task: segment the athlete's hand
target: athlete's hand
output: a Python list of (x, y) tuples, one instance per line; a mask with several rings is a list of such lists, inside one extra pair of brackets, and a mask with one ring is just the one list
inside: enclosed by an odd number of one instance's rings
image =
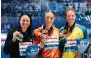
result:
[(17, 36), (21, 33), (17, 31), (16, 30), (13, 34), (13, 38), (12, 41), (15, 42), (17, 38)]
[(64, 30), (59, 33), (59, 37), (63, 37), (68, 33), (66, 32), (68, 31)]
[(62, 32), (60, 32), (59, 35), (59, 37), (64, 37), (66, 35)]
[(41, 44), (45, 45), (45, 42), (47, 38), (47, 35), (45, 34), (41, 34), (40, 36), (41, 40)]

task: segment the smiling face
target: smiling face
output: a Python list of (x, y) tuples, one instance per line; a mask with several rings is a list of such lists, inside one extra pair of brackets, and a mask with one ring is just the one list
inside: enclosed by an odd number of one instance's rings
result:
[(30, 23), (30, 19), (27, 15), (23, 15), (20, 19), (20, 24), (22, 28), (23, 29), (24, 29), (28, 28), (31, 22)]
[(75, 12), (71, 10), (70, 10), (68, 11), (67, 11), (66, 15), (66, 19), (68, 23), (69, 26), (72, 26), (74, 24), (76, 17)]
[(45, 19), (46, 27), (50, 28), (52, 25), (54, 21), (54, 14), (50, 11), (45, 14)]

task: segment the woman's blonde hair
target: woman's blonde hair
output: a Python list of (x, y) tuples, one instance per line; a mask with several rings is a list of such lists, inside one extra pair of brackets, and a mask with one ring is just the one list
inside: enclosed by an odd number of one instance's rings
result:
[(72, 11), (76, 14), (76, 13), (75, 9), (71, 6), (68, 6), (67, 10), (66, 8), (65, 16), (66, 16), (67, 12), (71, 10)]

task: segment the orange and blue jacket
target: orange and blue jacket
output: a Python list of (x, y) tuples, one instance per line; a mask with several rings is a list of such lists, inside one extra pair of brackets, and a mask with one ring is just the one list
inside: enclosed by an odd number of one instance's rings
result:
[[(41, 51), (42, 49), (41, 54), (42, 58), (60, 58), (60, 52), (58, 48), (56, 49), (46, 49), (46, 44), (45, 47), (42, 48)], [(37, 45), (41, 43), (40, 35), (42, 34), (42, 30), (45, 29), (42, 27), (44, 26), (40, 27), (34, 30), (34, 38), (35, 36), (34, 40), (34, 44), (35, 44)], [(52, 44), (53, 44), (53, 41), (52, 42), (49, 40), (51, 39), (51, 40), (55, 40), (55, 39), (58, 40), (58, 44), (59, 43), (59, 30), (55, 27), (51, 27), (50, 30), (52, 31), (47, 31), (51, 33), (48, 33), (48, 35), (49, 37), (54, 36), (58, 37), (58, 38), (52, 39), (52, 38), (48, 38), (46, 39), (50, 41), (49, 42), (50, 42), (49, 45), (51, 43)], [(48, 45), (48, 41), (47, 43)], [(58, 46), (57, 45), (57, 47), (58, 47)]]

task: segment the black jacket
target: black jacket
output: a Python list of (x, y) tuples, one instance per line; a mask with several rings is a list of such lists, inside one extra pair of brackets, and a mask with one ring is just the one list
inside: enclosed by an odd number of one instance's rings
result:
[(32, 34), (31, 36), (32, 32), (30, 35), (29, 31), (25, 32), (25, 33), (20, 30), (22, 29), (18, 28), (13, 28), (15, 29), (10, 30), (7, 35), (7, 38), (5, 42), (4, 51), (5, 54), (10, 54), (10, 58), (26, 58), (24, 57), (20, 57), (19, 52), (19, 41), (17, 40), (14, 42), (12, 41), (13, 37), (13, 33), (16, 31), (18, 31), (22, 33), (23, 35), (23, 42), (29, 42), (32, 38)]

